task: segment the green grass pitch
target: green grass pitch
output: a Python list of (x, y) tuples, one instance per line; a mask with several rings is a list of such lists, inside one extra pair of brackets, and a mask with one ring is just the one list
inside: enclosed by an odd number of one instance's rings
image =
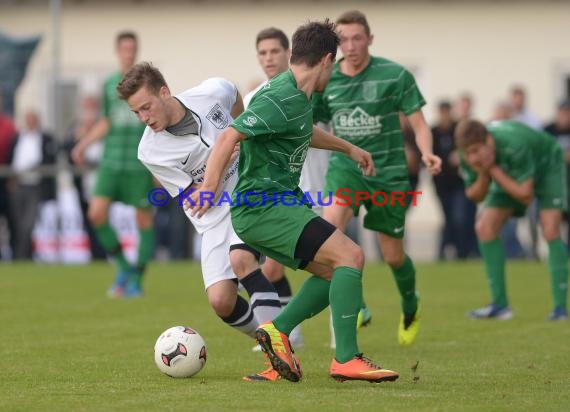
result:
[[(263, 369), (262, 355), (250, 352), (254, 342), (223, 324), (207, 305), (198, 264), (182, 262), (165, 264), (156, 263), (149, 267), (145, 298), (135, 300), (109, 300), (104, 293), (113, 277), (112, 267), (104, 263), (87, 266), (42, 266), (31, 264), (0, 265), (0, 411), (226, 411), (371, 411), (476, 410), (489, 411), (512, 410), (568, 410), (570, 403), (570, 328), (568, 323), (549, 323), (544, 320), (552, 306), (546, 265), (526, 262), (509, 264), (509, 292), (516, 318), (508, 322), (475, 321), (465, 318), (465, 312), (486, 303), (488, 296), (481, 263), (417, 264), (418, 283), (423, 305), (423, 319), (420, 335), (414, 348), (398, 347), (396, 334), (399, 311), (397, 292), (389, 271), (384, 264), (367, 265), (364, 276), (365, 296), (373, 315), (372, 324), (359, 332), (360, 348), (370, 357), (385, 367), (400, 371), (399, 381), (377, 385), (360, 382), (337, 383), (327, 375), (330, 362), (328, 311), (304, 323), (305, 348), (298, 353), (305, 374), (302, 382), (256, 383), (241, 381), (243, 375)], [(153, 345), (160, 332), (173, 325), (187, 325), (197, 329), (207, 342), (208, 356), (206, 367), (195, 378), (176, 380), (161, 374), (153, 363)], [(288, 274), (296, 290), (305, 277), (303, 272)]]

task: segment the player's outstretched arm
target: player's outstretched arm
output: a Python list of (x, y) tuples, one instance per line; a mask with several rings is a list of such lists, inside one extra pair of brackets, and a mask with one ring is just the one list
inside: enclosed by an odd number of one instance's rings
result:
[(433, 137), (430, 129), (426, 122), (422, 111), (418, 110), (407, 117), (415, 135), (416, 143), (422, 155), (422, 160), (431, 175), (436, 175), (440, 173), (442, 161), (439, 157), (433, 154)]
[(314, 148), (331, 150), (341, 152), (347, 155), (358, 164), (365, 176), (374, 176), (376, 173), (370, 153), (358, 147), (319, 128), (320, 127), (313, 126), (313, 136), (311, 140), (310, 146)]
[(200, 200), (207, 198), (200, 194), (205, 193), (211, 194), (216, 192), (225, 169), (235, 150), (236, 144), (245, 139), (245, 136), (232, 127), (228, 127), (217, 139), (214, 145), (211, 153), (208, 159), (203, 182), (199, 189), (194, 192), (189, 196), (194, 204), (185, 204), (185, 209), (192, 209), (191, 215), (199, 218), (204, 215), (211, 205), (211, 202)]

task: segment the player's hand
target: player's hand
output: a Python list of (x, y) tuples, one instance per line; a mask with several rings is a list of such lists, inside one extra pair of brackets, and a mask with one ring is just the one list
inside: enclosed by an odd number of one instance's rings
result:
[(422, 155), (422, 161), (427, 168), (428, 171), (432, 176), (441, 173), (441, 166), (442, 162), (440, 157), (435, 155), (432, 153), (429, 153)]
[(185, 211), (190, 210), (191, 217), (201, 218), (209, 209), (213, 204), (213, 195), (214, 191), (207, 188), (202, 185), (192, 190), (183, 203), (183, 207)]
[(83, 166), (85, 164), (84, 151), (80, 144), (76, 144), (73, 148), (71, 152), (71, 158), (75, 165), (79, 166)]
[(481, 161), (481, 167), (484, 171), (488, 171), (492, 168), (491, 167), (495, 165), (495, 151), (490, 148), (489, 146), (485, 145), (480, 150), (482, 160)]
[(372, 157), (370, 153), (356, 146), (353, 146), (349, 153), (350, 158), (356, 162), (361, 170), (364, 176), (376, 176), (376, 171), (372, 159)]

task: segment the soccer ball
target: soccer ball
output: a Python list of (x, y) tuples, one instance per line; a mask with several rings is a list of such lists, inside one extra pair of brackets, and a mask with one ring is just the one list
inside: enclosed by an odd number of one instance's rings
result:
[(187, 378), (195, 375), (203, 368), (206, 362), (206, 346), (204, 341), (200, 334), (191, 328), (183, 326), (175, 326), (164, 331), (157, 339), (154, 349), (154, 354), (155, 362), (161, 372), (175, 378)]

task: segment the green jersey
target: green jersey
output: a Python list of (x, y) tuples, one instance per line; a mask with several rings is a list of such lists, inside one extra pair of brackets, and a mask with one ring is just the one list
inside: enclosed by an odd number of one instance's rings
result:
[[(547, 133), (533, 129), (519, 122), (511, 120), (491, 122), (486, 128), (495, 141), (495, 161), (507, 175), (521, 183), (532, 177), (537, 182), (549, 170), (552, 159), (558, 151), (557, 142)], [(477, 174), (465, 161), (461, 152), (461, 172), (467, 188), (477, 180)], [(493, 181), (488, 192), (503, 192), (502, 188)]]
[[(335, 65), (331, 78), (324, 92), (313, 96), (314, 121), (330, 122), (335, 135), (344, 139), (371, 153), (377, 172), (376, 178), (387, 184), (399, 184), (408, 180), (408, 170), (399, 118), (399, 112), (409, 115), (421, 109), (425, 102), (417, 86), (413, 75), (401, 65), (380, 57), (371, 57), (368, 65), (363, 71), (352, 77), (344, 74), (340, 71), (340, 62)], [(328, 167), (351, 169), (357, 170), (357, 164), (343, 154), (334, 151)]]
[(110, 128), (108, 134), (105, 139), (104, 151), (101, 163), (101, 167), (114, 170), (135, 171), (146, 171), (145, 167), (141, 164), (137, 157), (139, 143), (145, 128), (145, 126), (130, 109), (127, 103), (119, 98), (116, 88), (122, 77), (122, 73), (118, 72), (109, 77), (104, 84), (102, 107), (102, 115), (108, 119)]
[(299, 182), (302, 169), (313, 132), (313, 116), (311, 104), (305, 93), (297, 88), (296, 80), (290, 70), (273, 78), (254, 95), (248, 107), (231, 125), (248, 138), (241, 142), (238, 173), (239, 179), (234, 192), (264, 192), (268, 194), (288, 192), (295, 192), (300, 196)]

